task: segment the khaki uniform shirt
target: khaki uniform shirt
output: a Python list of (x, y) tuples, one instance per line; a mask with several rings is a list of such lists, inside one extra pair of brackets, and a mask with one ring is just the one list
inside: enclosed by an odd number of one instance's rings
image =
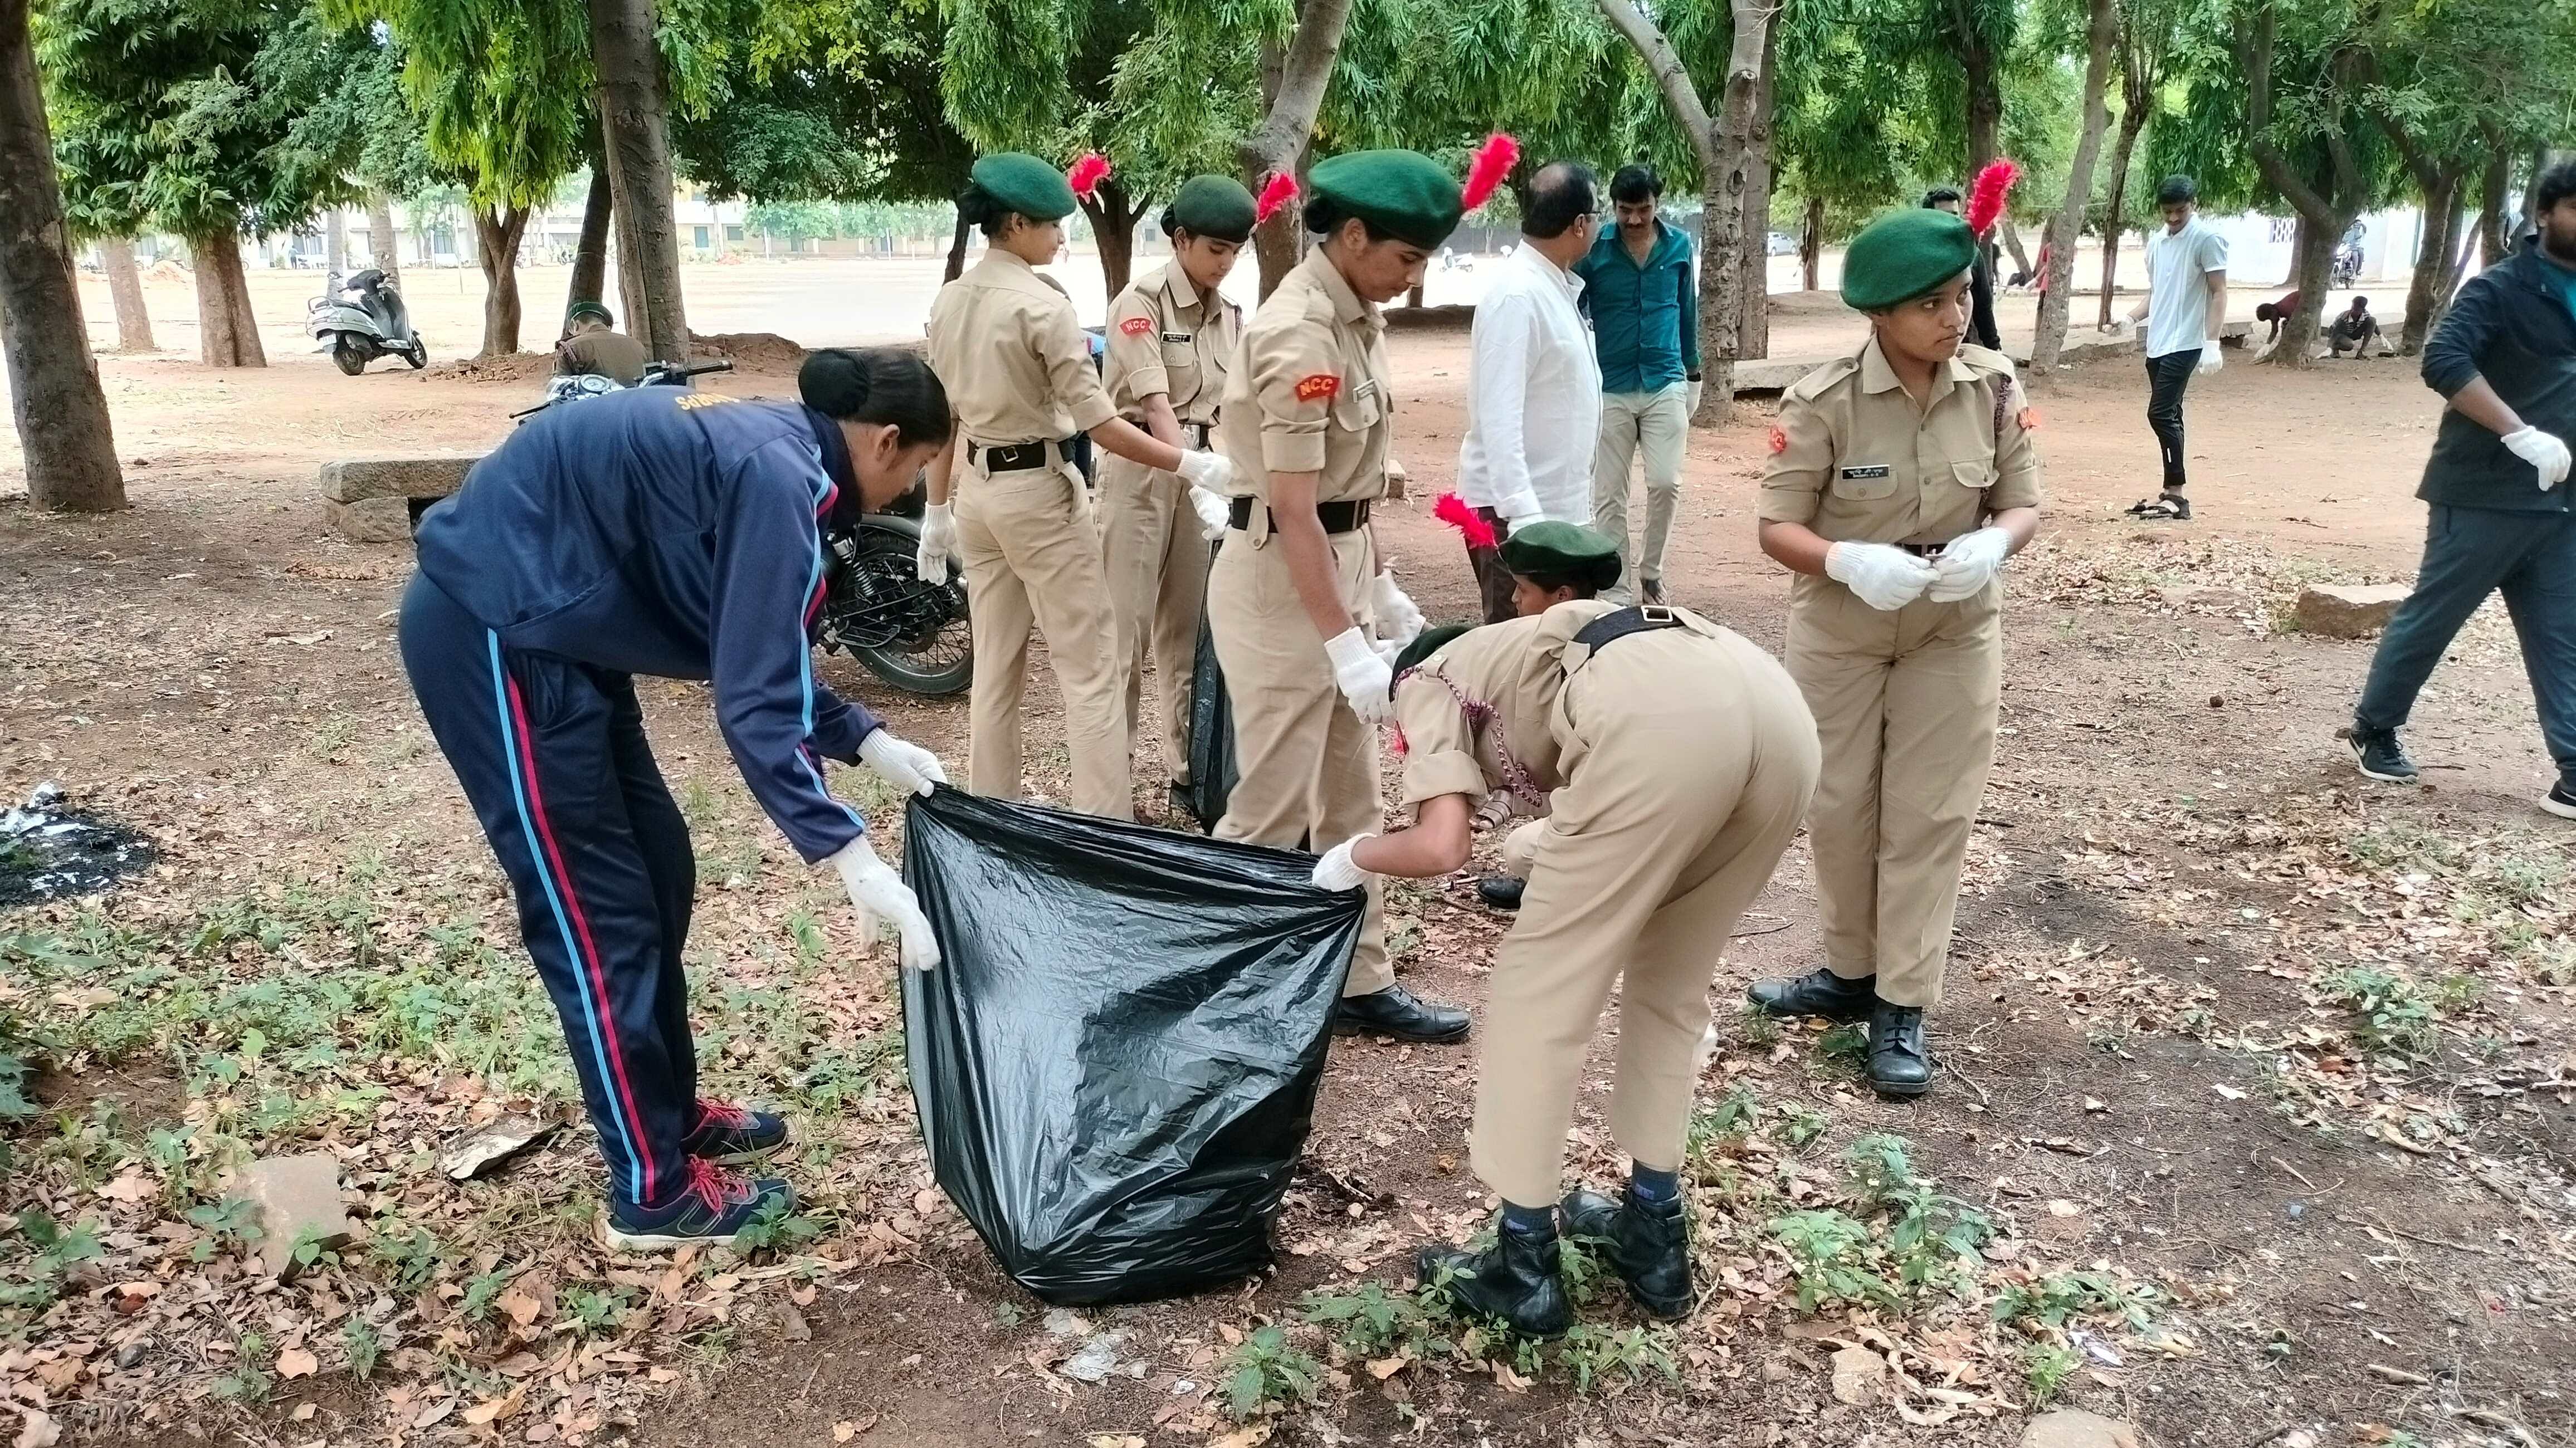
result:
[(929, 362), (941, 381), (965, 439), (984, 446), (1006, 446), (1041, 440), (1060, 440), (1099, 426), (1117, 414), (1092, 364), (1088, 338), (1078, 324), (1069, 297), (1017, 256), (993, 246), (975, 266), (942, 287), (934, 302), (928, 328)]
[(1267, 500), (1271, 472), (1318, 472), (1317, 501), (1376, 500), (1387, 493), (1387, 460), (1391, 413), (1383, 321), (1377, 308), (1360, 300), (1318, 246), (1288, 274), (1248, 324), (1225, 377), (1219, 449), (1235, 462), (1234, 493)]
[(1110, 310), (1103, 381), (1120, 415), (1142, 427), (1145, 399), (1158, 393), (1166, 396), (1177, 420), (1186, 425), (1215, 422), (1229, 366), (1242, 329), (1240, 309), (1221, 295), (1201, 292), (1176, 260), (1134, 282), (1113, 301)]
[(2002, 355), (1970, 345), (1937, 370), (1927, 399), (1919, 409), (1885, 359), (1874, 336), (1856, 354), (1827, 363), (1794, 385), (1785, 396), (1760, 494), (1760, 519), (1804, 524), (1828, 541), (1941, 544), (1982, 526), (1993, 513), (2042, 503), (2039, 456), (2029, 434), (2035, 422)]
[(595, 375), (608, 377), (626, 386), (637, 386), (642, 380), (650, 359), (643, 345), (627, 335), (610, 330), (577, 334), (565, 339), (557, 347), (556, 374), (568, 376)]

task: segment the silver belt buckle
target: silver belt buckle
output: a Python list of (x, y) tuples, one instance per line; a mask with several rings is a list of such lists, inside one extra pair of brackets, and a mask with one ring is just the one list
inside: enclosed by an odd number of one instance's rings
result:
[(1643, 622), (1650, 626), (1659, 627), (1668, 627), (1678, 622), (1673, 608), (1667, 605), (1651, 604), (1638, 606), (1638, 611)]

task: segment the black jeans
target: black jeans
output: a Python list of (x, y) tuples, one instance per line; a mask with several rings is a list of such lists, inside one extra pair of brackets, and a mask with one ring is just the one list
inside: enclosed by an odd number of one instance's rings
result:
[(2146, 416), (2159, 444), (2163, 468), (2163, 489), (2169, 492), (2179, 492), (2185, 487), (2183, 397), (2188, 382), (2198, 367), (2202, 351), (2196, 348), (2148, 358), (2146, 365), (2151, 387)]

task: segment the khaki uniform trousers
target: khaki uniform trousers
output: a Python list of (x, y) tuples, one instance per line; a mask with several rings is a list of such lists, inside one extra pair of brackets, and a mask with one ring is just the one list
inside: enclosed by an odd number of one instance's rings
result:
[(1525, 822), (1513, 828), (1506, 834), (1500, 849), (1502, 874), (1527, 882), (1535, 865), (1538, 846), (1547, 822), (1544, 818)]
[[(1687, 434), (1687, 382), (1676, 381), (1661, 390), (1637, 393), (1604, 393), (1593, 477), (1593, 526), (1616, 543), (1620, 565), (1619, 584), (1602, 596), (1623, 603), (1633, 596), (1639, 579), (1660, 579), (1681, 492), (1680, 474)], [(1642, 552), (1636, 550), (1629, 527), (1631, 463), (1642, 448), (1646, 506)]]
[[(1239, 777), (1214, 833), (1217, 838), (1316, 851), (1382, 827), (1376, 732), (1356, 716), (1343, 698), (1316, 629), (1300, 603), (1279, 540), (1230, 529), (1211, 571), (1207, 604), (1213, 638), (1231, 706)], [(1374, 876), (1367, 887), (1368, 902), (1344, 995), (1372, 994), (1394, 984), (1383, 933), (1383, 886)], [(1359, 530), (1330, 536), (1341, 603), (1366, 627), (1369, 619), (1368, 584), (1376, 567), (1367, 531)]]
[[(1660, 688), (1658, 697), (1625, 700), (1606, 690), (1590, 702), (1616, 720), (1556, 793), (1516, 924), (1499, 949), (1489, 988), (1471, 1151), (1473, 1170), (1504, 1201), (1533, 1208), (1556, 1201), (1581, 1073), (1611, 987), (1622, 991), (1610, 1126), (1620, 1147), (1650, 1169), (1679, 1168), (1715, 971), (1739, 918), (1768, 882), (1807, 811), (1819, 767), (1815, 726), (1789, 677), (1755, 646), (1735, 639), (1724, 644), (1735, 667), (1707, 670), (1686, 689)], [(1741, 723), (1713, 733), (1712, 717)]]
[(1210, 566), (1210, 549), (1181, 479), (1111, 455), (1099, 461), (1103, 558), (1117, 630), (1125, 715), (1138, 735), (1146, 731), (1140, 705), (1144, 663), (1149, 647), (1156, 667), (1161, 719), (1161, 745), (1168, 779), (1177, 785), (1189, 783), (1191, 683)]
[(1928, 1009), (1940, 1000), (1966, 844), (1991, 766), (1996, 738), (2001, 674), (2000, 585), (1953, 604), (1920, 599), (1892, 613), (1871, 608), (1838, 582), (1801, 576), (1793, 593), (1784, 657), (1813, 711), (1826, 762), (1809, 825), (1827, 962), (1836, 975), (1852, 980), (1875, 974), (1877, 997), (1890, 1004)]
[(1008, 800), (1022, 797), (1022, 711), (1032, 626), (1043, 632), (1062, 696), (1072, 779), (1071, 807), (1083, 812), (1124, 821), (1134, 818), (1126, 727), (1120, 699), (1112, 620), (1097, 533), (1081, 481), (1069, 465), (986, 473), (979, 462), (964, 469), (955, 488), (958, 547), (969, 597), (974, 654), (968, 787), (977, 794)]

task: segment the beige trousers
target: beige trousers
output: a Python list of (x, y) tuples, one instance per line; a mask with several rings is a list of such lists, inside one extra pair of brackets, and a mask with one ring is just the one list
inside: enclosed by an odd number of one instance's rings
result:
[(1139, 735), (1146, 730), (1140, 705), (1144, 664), (1149, 648), (1155, 662), (1161, 719), (1161, 745), (1168, 780), (1178, 785), (1190, 782), (1189, 746), (1192, 672), (1210, 568), (1210, 550), (1180, 478), (1110, 455), (1099, 460), (1103, 558), (1117, 630), (1125, 716)]
[(1527, 882), (1534, 867), (1538, 846), (1547, 821), (1542, 818), (1524, 822), (1514, 827), (1506, 834), (1500, 849), (1502, 874)]
[[(1321, 850), (1382, 826), (1375, 730), (1358, 719), (1342, 696), (1314, 625), (1300, 603), (1278, 539), (1229, 530), (1211, 571), (1206, 608), (1232, 711), (1239, 778), (1214, 836), (1276, 847)], [(1370, 994), (1395, 983), (1384, 942), (1382, 886), (1372, 877), (1366, 912), (1344, 994)], [(1368, 583), (1376, 568), (1368, 533), (1361, 530), (1330, 536), (1341, 601), (1365, 627), (1369, 619)]]
[(1940, 1000), (1966, 844), (1991, 766), (1998, 720), (2001, 661), (1998, 584), (1971, 599), (1948, 604), (1921, 599), (1893, 612), (1874, 610), (1831, 579), (1800, 577), (1793, 591), (1784, 658), (1813, 711), (1826, 762), (1809, 824), (1827, 963), (1842, 978), (1876, 977), (1876, 994), (1890, 1004), (1928, 1008)]
[[(1653, 393), (1605, 393), (1593, 477), (1593, 526), (1616, 542), (1621, 569), (1618, 586), (1602, 596), (1624, 603), (1632, 598), (1639, 579), (1660, 579), (1680, 497), (1680, 471), (1687, 437), (1686, 382), (1677, 381)], [(1629, 524), (1631, 463), (1642, 448), (1646, 509), (1642, 552), (1635, 550)]]
[(1657, 698), (1574, 700), (1606, 720), (1539, 832), (1535, 864), (1516, 923), (1497, 954), (1486, 1007), (1470, 1161), (1481, 1179), (1507, 1202), (1533, 1207), (1555, 1202), (1582, 1069), (1610, 990), (1620, 988), (1619, 1034), (1609, 1123), (1620, 1147), (1650, 1169), (1678, 1169), (1709, 1008), (1709, 986), (1737, 922), (1771, 877), (1807, 810), (1819, 766), (1814, 726), (1793, 682), (1748, 641), (1728, 639), (1724, 664)]
[(1081, 480), (1068, 462), (1059, 467), (986, 473), (979, 463), (962, 468), (955, 487), (958, 546), (970, 603), (974, 655), (968, 786), (975, 793), (1009, 800), (1023, 797), (1022, 709), (1032, 627), (1043, 633), (1062, 697), (1072, 780), (1072, 808), (1121, 821), (1133, 818), (1127, 731), (1119, 690), (1115, 638), (1098, 538)]

